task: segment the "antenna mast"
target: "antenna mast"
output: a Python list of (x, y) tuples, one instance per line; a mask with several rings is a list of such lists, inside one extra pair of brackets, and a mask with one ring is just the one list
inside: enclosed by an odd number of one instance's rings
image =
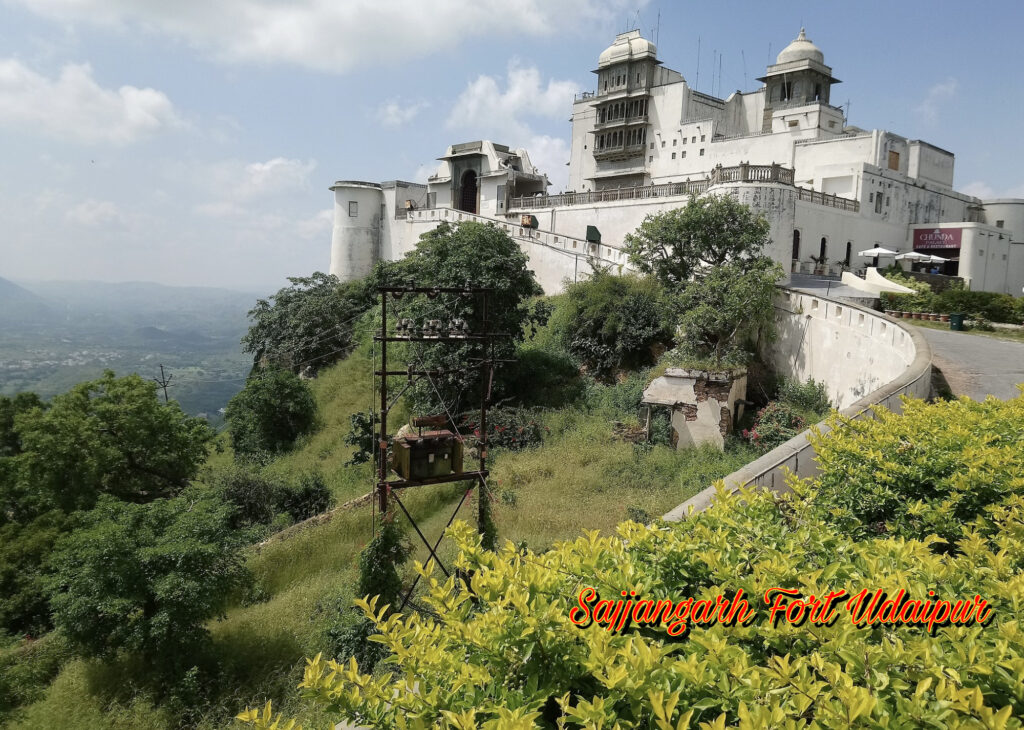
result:
[(695, 80), (694, 89), (698, 89), (699, 87), (700, 56), (701, 40), (700, 35), (698, 38), (697, 61), (696, 79)]

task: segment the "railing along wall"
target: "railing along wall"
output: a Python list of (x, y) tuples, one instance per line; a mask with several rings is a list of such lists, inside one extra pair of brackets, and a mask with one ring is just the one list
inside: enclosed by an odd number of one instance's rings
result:
[(859, 201), (847, 199), (833, 194), (828, 194), (799, 187), (797, 187), (799, 199), (843, 210), (854, 212), (859, 212), (860, 206)]
[[(915, 328), (903, 326), (899, 321), (872, 310), (849, 303), (783, 288), (781, 292), (782, 306), (776, 305), (777, 316), (806, 316), (806, 327), (812, 326), (811, 320), (818, 319), (856, 330), (876, 346), (901, 354), (909, 363), (900, 375), (840, 411), (840, 415), (853, 420), (872, 417), (872, 407), (881, 406), (898, 413), (902, 407), (901, 396), (928, 397), (931, 389), (932, 355), (927, 341)], [(818, 467), (808, 429), (723, 479), (727, 493), (734, 493), (747, 486), (782, 492), (787, 490), (785, 480), (788, 472), (804, 478), (817, 475)], [(680, 521), (692, 513), (708, 509), (717, 495), (717, 488), (710, 486), (662, 516), (665, 521)], [(815, 426), (824, 434), (831, 431), (824, 421)]]
[(531, 243), (562, 251), (567, 254), (595, 260), (603, 264), (628, 267), (628, 258), (626, 253), (621, 247), (605, 243), (597, 243), (548, 231), (543, 231), (519, 225), (512, 222), (448, 208), (409, 210), (406, 218), (406, 222), (450, 222), (475, 221), (493, 225), (507, 232), (514, 239)]
[(636, 186), (577, 193), (565, 193), (553, 195), (515, 197), (511, 199), (510, 209), (526, 210), (531, 209), (593, 204), (592, 203), (637, 200), (684, 195), (699, 195), (707, 190), (710, 183), (706, 180), (689, 181), (648, 186)]
[[(731, 167), (716, 166), (704, 179), (644, 186), (634, 186), (576, 193), (565, 193), (549, 195), (513, 197), (510, 201), (509, 210), (524, 210), (592, 204), (596, 203), (638, 200), (686, 195), (701, 195), (714, 185), (726, 183), (776, 183), (794, 186), (794, 170), (777, 164), (767, 165), (753, 165), (742, 163)], [(861, 204), (857, 201), (796, 187), (800, 199), (843, 210), (858, 212)]]

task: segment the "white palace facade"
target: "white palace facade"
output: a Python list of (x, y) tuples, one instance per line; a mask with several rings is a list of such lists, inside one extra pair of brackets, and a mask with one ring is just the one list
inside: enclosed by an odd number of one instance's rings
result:
[(572, 135), (568, 191), (549, 196), (547, 177), (531, 163), (528, 152), (487, 141), (450, 145), (428, 183), (339, 181), (330, 188), (336, 195), (330, 271), (345, 280), (364, 276), (378, 259), (397, 259), (413, 248), (420, 235), (442, 221), (480, 220), (500, 226), (521, 244), (546, 292), (589, 273), (593, 261), (621, 269), (629, 268), (621, 243), (648, 215), (683, 206), (691, 195), (729, 194), (765, 213), (771, 224), (770, 255), (789, 271), (833, 273), (870, 263), (856, 253), (878, 246), (901, 252), (919, 250), (949, 259), (941, 272), (962, 277), (971, 289), (1021, 294), (1024, 283), (1024, 199), (982, 200), (953, 190), (954, 154), (928, 143), (882, 130), (866, 130), (848, 124), (842, 109), (831, 104), (832, 86), (838, 83), (821, 50), (801, 33), (766, 70), (759, 90), (719, 98), (694, 90), (681, 74), (661, 65), (654, 45), (635, 31), (620, 34), (598, 59), (596, 91), (579, 94), (572, 106)]

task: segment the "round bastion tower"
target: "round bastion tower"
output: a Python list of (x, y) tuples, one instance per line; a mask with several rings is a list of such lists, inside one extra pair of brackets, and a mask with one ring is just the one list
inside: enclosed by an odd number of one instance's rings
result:
[(379, 256), (382, 216), (384, 200), (380, 184), (360, 181), (338, 181), (330, 188), (335, 197), (330, 272), (344, 282), (360, 278), (370, 274)]

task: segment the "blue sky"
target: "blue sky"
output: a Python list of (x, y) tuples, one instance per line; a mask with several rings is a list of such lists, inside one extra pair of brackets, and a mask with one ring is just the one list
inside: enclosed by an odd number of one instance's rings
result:
[[(724, 94), (754, 87), (768, 62), (804, 27), (843, 83), (833, 89), (833, 104), (850, 103), (850, 123), (926, 140), (956, 153), (956, 187), (975, 195), (1024, 197), (1024, 141), (1019, 129), (1024, 103), (1018, 45), (1024, 10), (1021, 2), (705, 3), (602, 0), (497, 0), (417, 2), (365, 0), (0, 0), (0, 276), (17, 279), (143, 280), (266, 291), (285, 285), (285, 278), (328, 268), (332, 182), (336, 179), (424, 179), (450, 142), (486, 138), (526, 148), (559, 188), (565, 180), (572, 93), (592, 88), (597, 56), (621, 29), (637, 27), (652, 38), (660, 11), (659, 58), (695, 84), (700, 46), (699, 90)], [(721, 57), (721, 75), (711, 69)]]

